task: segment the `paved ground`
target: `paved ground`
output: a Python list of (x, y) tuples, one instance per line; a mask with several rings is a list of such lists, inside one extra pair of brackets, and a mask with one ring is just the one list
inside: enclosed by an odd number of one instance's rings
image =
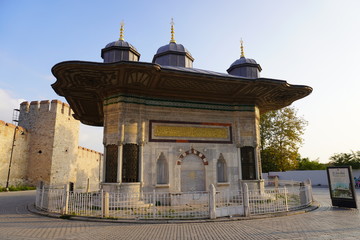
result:
[[(314, 195), (320, 206), (317, 210), (307, 213), (281, 217), (238, 221), (159, 224), (113, 223), (78, 221), (50, 218), (32, 214), (27, 210), (26, 206), (34, 201), (35, 191), (0, 193), (0, 240), (19, 239), (139, 239), (260, 239), (342, 239), (360, 239), (360, 210), (331, 208), (328, 190), (324, 188), (314, 188)], [(360, 200), (360, 190), (357, 194)]]

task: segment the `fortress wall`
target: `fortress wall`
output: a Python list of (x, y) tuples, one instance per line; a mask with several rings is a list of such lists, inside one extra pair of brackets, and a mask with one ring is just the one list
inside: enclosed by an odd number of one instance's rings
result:
[[(51, 103), (51, 111), (56, 113), (53, 139), (53, 147), (51, 167), (51, 174), (50, 185), (60, 185), (65, 184), (69, 182), (76, 182), (76, 162), (78, 150), (78, 142), (79, 130), (80, 122), (72, 117), (73, 112), (70, 108), (69, 105), (57, 100), (53, 100)], [(83, 167), (85, 168), (88, 166), (84, 165)]]
[(36, 185), (39, 181), (43, 181), (46, 183), (50, 183), (50, 175), (52, 152), (54, 130), (56, 114), (54, 111), (50, 111), (50, 101), (45, 100), (40, 102), (41, 101), (24, 102), (20, 104), (19, 125), (27, 129), (30, 134), (30, 138), (28, 152), (28, 170), (27, 175), (29, 185)]
[(47, 184), (62, 184), (66, 182), (65, 179), (69, 178), (71, 174), (71, 165), (76, 157), (78, 142), (79, 121), (75, 120), (72, 116), (72, 112), (69, 105), (57, 100), (44, 100), (40, 101), (24, 102), (20, 104), (19, 126), (25, 127), (29, 132), (30, 136), (28, 155), (28, 171), (27, 175), (29, 184), (36, 185), (38, 181), (43, 181)]
[[(14, 125), (0, 120), (0, 187), (5, 187), (6, 185), (13, 143), (14, 143), (13, 152), (11, 162), (11, 167), (9, 181), (9, 186), (14, 185), (25, 185), (26, 183), (27, 159), (28, 142), (29, 138), (28, 132), (23, 127), (17, 127)], [(14, 131), (15, 133), (15, 142), (14, 139)]]
[(101, 180), (103, 159), (103, 154), (83, 147), (78, 147), (78, 150), (76, 164), (76, 188), (85, 189), (91, 191), (99, 189), (99, 184)]
[(20, 104), (19, 127), (11, 124), (0, 121), (0, 186), (5, 186), (8, 172), (10, 158), (15, 128), (16, 130), (15, 143), (12, 160), (12, 164), (9, 185), (35, 185), (40, 181), (44, 181), (45, 184), (58, 185), (66, 184), (73, 181), (77, 187), (85, 189), (89, 186), (90, 190), (98, 189), (103, 157), (101, 153), (82, 147), (78, 147), (79, 128), (80, 122), (72, 117), (73, 112), (68, 104), (62, 102), (57, 100), (45, 100), (41, 101), (24, 102)]

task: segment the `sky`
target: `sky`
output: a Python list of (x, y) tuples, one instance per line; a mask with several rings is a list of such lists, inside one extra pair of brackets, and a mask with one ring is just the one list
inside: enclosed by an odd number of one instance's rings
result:
[[(125, 40), (135, 46), (141, 55), (140, 61), (151, 62), (158, 48), (169, 43), (171, 18), (175, 18), (175, 40), (186, 47), (195, 59), (194, 68), (209, 70), (224, 73), (233, 62), (240, 57), (240, 38), (244, 41), (245, 56), (256, 60), (262, 67), (261, 77), (285, 80), (291, 84), (312, 86), (314, 92), (310, 95), (291, 104), (298, 109), (298, 115), (309, 121), (304, 136), (304, 143), (300, 149), (301, 156), (327, 163), (333, 154), (360, 150), (360, 113), (359, 109), (360, 97), (360, 80), (358, 76), (360, 49), (360, 1), (356, 0), (224, 0), (192, 0), (172, 1), (124, 0), (118, 1), (74, 0), (0, 0), (0, 120), (11, 123), (13, 109), (18, 108), (21, 101), (32, 101), (57, 99), (66, 102), (64, 98), (57, 95), (50, 86), (56, 81), (50, 70), (55, 64), (63, 61), (76, 60), (102, 62), (100, 53), (107, 43), (118, 40), (121, 20), (125, 21)], [(102, 128), (80, 125), (79, 145), (102, 152)]]

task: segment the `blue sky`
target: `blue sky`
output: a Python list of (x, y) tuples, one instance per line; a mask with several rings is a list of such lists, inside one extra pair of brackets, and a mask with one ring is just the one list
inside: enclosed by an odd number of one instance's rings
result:
[[(360, 49), (360, 1), (354, 0), (254, 0), (250, 1), (234, 0), (212, 1), (208, 0), (176, 1), (135, 1), (65, 0), (41, 1), (0, 0), (0, 119), (11, 123), (12, 108), (18, 108), (19, 102), (52, 99), (66, 100), (54, 92), (50, 86), (55, 80), (51, 73), (52, 66), (61, 61), (78, 60), (101, 62), (100, 51), (108, 43), (118, 39), (120, 21), (125, 20), (125, 40), (135, 46), (141, 55), (140, 61), (150, 62), (159, 47), (168, 43), (170, 39), (170, 21), (173, 16), (175, 23), (175, 39), (189, 50), (195, 59), (194, 67), (223, 73), (240, 55), (239, 40), (244, 39), (246, 57), (255, 59), (262, 67), (261, 77), (285, 80), (291, 84), (310, 85), (314, 90), (311, 95), (294, 103), (299, 115), (303, 116), (309, 123), (304, 136), (305, 142), (300, 150), (301, 156), (327, 163), (330, 156), (336, 153), (360, 150), (360, 113), (359, 109), (360, 97), (360, 80), (358, 76)], [(80, 140), (82, 146), (102, 151), (102, 129), (82, 126)]]

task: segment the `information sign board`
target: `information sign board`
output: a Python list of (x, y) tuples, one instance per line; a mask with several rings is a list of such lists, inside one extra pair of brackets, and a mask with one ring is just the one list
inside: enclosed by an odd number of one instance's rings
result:
[(357, 208), (356, 195), (354, 184), (354, 180), (352, 174), (352, 170), (351, 166), (342, 166), (338, 167), (327, 167), (327, 171), (329, 187), (330, 194), (333, 206), (353, 208)]

